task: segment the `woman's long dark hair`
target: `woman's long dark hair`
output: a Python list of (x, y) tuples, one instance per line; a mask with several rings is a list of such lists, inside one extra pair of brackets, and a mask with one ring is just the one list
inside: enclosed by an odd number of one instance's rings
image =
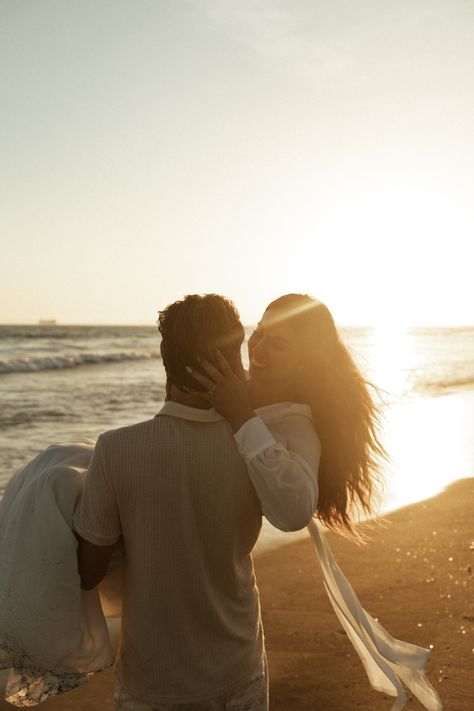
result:
[(373, 513), (374, 498), (378, 495), (380, 463), (387, 456), (378, 434), (381, 412), (371, 392), (376, 392), (375, 386), (365, 379), (338, 333), (331, 313), (324, 304), (305, 294), (287, 294), (270, 303), (266, 310), (280, 310), (281, 317), (292, 329), (296, 344), (302, 357), (302, 366), (297, 378), (298, 401), (310, 405), (316, 430), (321, 442), (321, 455), (319, 471), (319, 497), (315, 515), (328, 527), (357, 539), (361, 538), (355, 531), (351, 516), (354, 504), (367, 515)]

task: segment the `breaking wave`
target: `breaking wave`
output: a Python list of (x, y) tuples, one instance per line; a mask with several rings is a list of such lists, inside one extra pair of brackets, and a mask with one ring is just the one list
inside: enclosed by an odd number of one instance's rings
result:
[(153, 359), (160, 357), (158, 350), (147, 350), (145, 351), (131, 351), (104, 353), (82, 353), (16, 358), (0, 360), (0, 375), (34, 372), (49, 370), (76, 368), (84, 365), (114, 363), (129, 361), (136, 361)]
[(466, 374), (465, 376), (448, 378), (450, 377), (441, 377), (438, 379), (420, 379), (419, 383), (414, 386), (415, 390), (422, 393), (441, 393), (459, 388), (474, 387), (474, 374)]

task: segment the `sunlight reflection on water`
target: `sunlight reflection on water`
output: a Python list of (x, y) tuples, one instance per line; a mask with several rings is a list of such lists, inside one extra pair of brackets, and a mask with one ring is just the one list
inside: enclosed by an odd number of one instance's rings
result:
[[(474, 445), (471, 438), (474, 427), (474, 390), (465, 390), (437, 397), (433, 394), (428, 398), (413, 397), (415, 377), (420, 375), (416, 365), (423, 362), (427, 371), (436, 368), (438, 364), (437, 354), (433, 352), (431, 364), (426, 362), (426, 347), (422, 338), (403, 328), (388, 327), (375, 330), (366, 352), (369, 375), (382, 390), (381, 394), (386, 403), (384, 410), (383, 435), (384, 443), (391, 459), (390, 464), (384, 467), (385, 489), (383, 499), (383, 511), (388, 510), (435, 495), (455, 479), (472, 476), (474, 472)], [(457, 369), (453, 362), (451, 377)]]
[(385, 442), (393, 463), (385, 469), (385, 479), (384, 510), (388, 510), (435, 495), (455, 480), (474, 475), (474, 444), (472, 438), (474, 427), (474, 391), (428, 399), (418, 399), (409, 403), (393, 405), (387, 415), (385, 427)]
[(374, 333), (367, 354), (367, 369), (374, 384), (382, 390), (389, 400), (397, 399), (411, 389), (408, 377), (408, 364), (413, 364), (417, 360), (416, 348), (414, 342), (403, 329), (387, 328), (378, 328)]

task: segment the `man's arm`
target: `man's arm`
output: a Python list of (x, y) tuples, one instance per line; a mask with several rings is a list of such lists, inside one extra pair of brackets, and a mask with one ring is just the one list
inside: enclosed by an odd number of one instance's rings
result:
[(85, 478), (81, 497), (74, 514), (73, 521), (74, 532), (78, 542), (78, 569), (81, 580), (81, 587), (87, 591), (93, 588), (104, 578), (116, 542), (120, 539), (121, 533), (120, 517), (115, 496), (108, 479), (106, 472), (106, 460), (102, 436), (97, 441), (94, 453)]
[(78, 543), (78, 569), (81, 580), (81, 588), (85, 590), (90, 590), (97, 586), (105, 576), (115, 545), (96, 545), (82, 538), (79, 534), (75, 533)]

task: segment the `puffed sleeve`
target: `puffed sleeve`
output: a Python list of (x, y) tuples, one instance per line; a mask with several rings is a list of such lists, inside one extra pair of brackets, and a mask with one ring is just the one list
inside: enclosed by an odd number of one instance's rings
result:
[(97, 442), (92, 459), (87, 472), (81, 497), (75, 512), (73, 522), (75, 531), (84, 539), (96, 545), (111, 545), (119, 539), (121, 535), (120, 519), (116, 499), (107, 475), (102, 435)]
[(249, 420), (235, 433), (234, 437), (239, 453), (246, 462), (249, 476), (260, 500), (265, 517), (277, 528), (283, 531), (294, 531), (302, 529), (308, 525), (316, 508), (318, 493), (318, 484), (317, 479), (321, 449), (320, 441), (310, 419), (297, 414), (287, 416), (278, 423), (267, 427), (261, 418), (257, 416)]

